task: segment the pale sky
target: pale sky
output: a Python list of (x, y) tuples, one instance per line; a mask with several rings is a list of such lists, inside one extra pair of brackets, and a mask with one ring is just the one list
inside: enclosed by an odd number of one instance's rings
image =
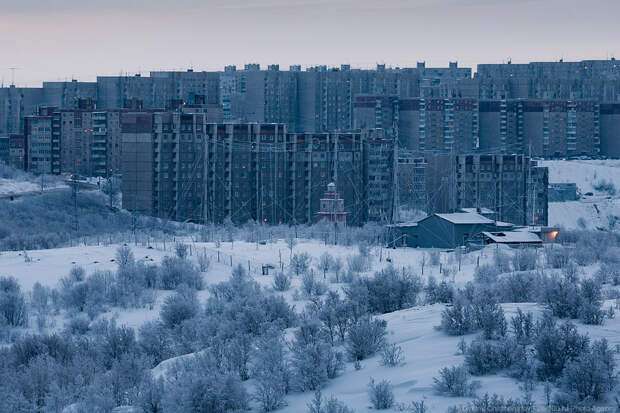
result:
[(93, 81), (97, 75), (114, 75), (168, 69), (221, 70), (224, 65), (257, 62), (263, 65), (279, 62), (281, 69), (293, 64), (307, 65), (348, 63), (356, 67), (374, 67), (378, 62), (393, 66), (415, 66), (417, 61), (426, 61), (428, 66), (446, 66), (449, 61), (458, 60), (459, 65), (475, 68), (477, 63), (500, 63), (510, 58), (515, 63), (560, 59), (570, 60), (620, 58), (620, 0), (214, 0), (0, 0), (0, 76), (6, 86), (11, 80), (10, 67), (15, 67), (15, 81), (18, 86), (39, 86), (43, 80), (77, 80)]

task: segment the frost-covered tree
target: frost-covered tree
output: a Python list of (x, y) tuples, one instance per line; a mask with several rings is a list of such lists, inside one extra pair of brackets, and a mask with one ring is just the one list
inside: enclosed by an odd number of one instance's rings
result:
[(4, 323), (8, 324), (10, 326), (27, 326), (28, 322), (28, 312), (25, 298), (16, 279), (12, 277), (0, 277), (0, 325)]
[(525, 271), (534, 270), (536, 267), (538, 257), (537, 250), (530, 248), (519, 248), (513, 256), (512, 261), (513, 267), (515, 271)]
[(443, 310), (441, 317), (441, 321), (440, 328), (449, 335), (463, 335), (473, 331), (476, 327), (474, 313), (471, 303), (463, 297), (457, 296), (454, 300), (453, 305)]
[(607, 392), (613, 390), (616, 380), (614, 372), (615, 364), (615, 360), (613, 352), (606, 339), (602, 339), (593, 343), (590, 349), (582, 352), (577, 358), (568, 361), (562, 375), (561, 380), (563, 387), (580, 401), (587, 400), (599, 401)]
[(580, 335), (577, 331), (576, 327), (571, 322), (566, 322), (557, 326), (551, 315), (545, 314), (542, 319), (537, 322), (537, 337), (534, 343), (534, 347), (536, 351), (536, 356), (540, 363), (538, 374), (542, 379), (553, 378), (560, 376), (564, 368), (569, 361), (578, 359), (582, 353), (588, 349), (589, 339), (586, 335)]
[(502, 307), (497, 302), (492, 292), (487, 290), (484, 290), (477, 292), (472, 303), (476, 327), (482, 329), (484, 338), (489, 339), (504, 337), (507, 331), (507, 325)]
[(579, 318), (586, 324), (602, 324), (604, 319), (604, 311), (601, 309), (603, 301), (600, 284), (595, 279), (587, 279), (582, 281), (581, 286), (581, 305), (579, 309)]
[(291, 258), (292, 260), (294, 247), (297, 245), (297, 240), (294, 233), (290, 232), (287, 235), (286, 240), (285, 240), (290, 252), (290, 260)]
[(343, 264), (342, 260), (338, 257), (335, 257), (331, 265), (331, 269), (334, 275), (334, 279), (336, 283), (340, 283), (340, 276), (343, 268)]
[(176, 292), (165, 299), (161, 309), (160, 315), (162, 320), (168, 328), (173, 328), (179, 325), (184, 321), (193, 317), (199, 312), (199, 306), (195, 290), (189, 288), (182, 285)]
[(579, 310), (581, 306), (582, 298), (580, 293), (579, 284), (571, 280), (567, 277), (554, 274), (544, 280), (541, 286), (541, 303), (545, 305), (556, 317), (565, 318), (577, 318), (579, 314)]
[(264, 411), (272, 411), (283, 405), (285, 401), (285, 396), (288, 392), (290, 387), (290, 380), (289, 367), (286, 361), (284, 340), (281, 333), (276, 330), (271, 330), (257, 339), (253, 352), (251, 371), (251, 375), (256, 381), (254, 396)]
[(474, 278), (476, 282), (483, 284), (491, 284), (497, 281), (498, 276), (501, 272), (500, 268), (495, 265), (487, 264), (483, 264), (476, 269), (474, 273)]
[(290, 266), (291, 270), (296, 276), (300, 276), (301, 274), (305, 274), (308, 270), (310, 265), (311, 259), (310, 254), (303, 252), (292, 255), (290, 261)]
[(290, 344), (290, 348), (292, 359), (291, 365), (293, 382), (298, 389), (303, 391), (308, 390), (316, 390), (322, 388), (328, 379), (336, 377), (344, 368), (344, 364), (342, 354), (333, 348), (321, 328), (320, 324), (317, 320), (305, 319), (302, 323), (297, 331), (295, 331), (294, 338)]
[(511, 323), (512, 331), (517, 341), (522, 344), (531, 344), (535, 336), (535, 324), (532, 312), (525, 313), (518, 307), (516, 315), (511, 318)]
[(165, 256), (162, 260), (159, 277), (160, 284), (160, 288), (168, 290), (172, 290), (175, 289), (182, 284), (195, 289), (200, 290), (204, 288), (204, 282), (201, 273), (190, 263), (186, 260), (176, 257), (169, 257)]
[(117, 248), (115, 257), (117, 265), (121, 268), (126, 268), (135, 264), (135, 258), (133, 252), (130, 247), (126, 246), (121, 246)]
[(327, 273), (330, 269), (334, 260), (332, 256), (329, 253), (325, 252), (319, 257), (319, 261), (318, 266), (319, 270), (323, 272), (323, 278), (326, 279), (326, 275)]
[(439, 284), (433, 276), (429, 276), (427, 281), (427, 285), (423, 288), (426, 296), (426, 301), (428, 304), (441, 303), (448, 303), (452, 302), (453, 298), (453, 290), (451, 286), (443, 279)]

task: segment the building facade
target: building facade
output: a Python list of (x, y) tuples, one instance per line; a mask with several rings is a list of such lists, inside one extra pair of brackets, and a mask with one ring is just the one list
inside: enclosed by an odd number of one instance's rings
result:
[(297, 224), (317, 222), (325, 187), (332, 183), (338, 186), (343, 211), (349, 224), (358, 225), (370, 220), (386, 221), (391, 218), (393, 198), (390, 191), (393, 171), (393, 146), (381, 130), (322, 133), (288, 133), (284, 124), (260, 123), (233, 124), (209, 123), (204, 113), (160, 112), (128, 112), (121, 115), (123, 192), (123, 208), (174, 220), (223, 223), (227, 220), (235, 222), (254, 221)]

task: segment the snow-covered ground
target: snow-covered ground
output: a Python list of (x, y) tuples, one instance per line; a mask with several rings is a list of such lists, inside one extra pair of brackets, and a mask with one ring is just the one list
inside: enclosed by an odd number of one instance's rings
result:
[(620, 216), (620, 199), (617, 198), (613, 199), (599, 199), (549, 203), (549, 225), (563, 227), (569, 229), (577, 229), (582, 228), (587, 229), (608, 228), (610, 217), (616, 216)]
[[(579, 201), (560, 202), (549, 202), (549, 224), (553, 226), (559, 226), (570, 229), (588, 228), (586, 229), (609, 228), (610, 217), (620, 217), (620, 160), (554, 160), (550, 161), (541, 161), (540, 164), (549, 168), (549, 183), (576, 183), (578, 189), (583, 196)], [(613, 196), (604, 192), (597, 191), (594, 186), (603, 181), (611, 182), (618, 192)], [(592, 196), (585, 196), (586, 193), (592, 193)]]
[[(41, 183), (32, 181), (9, 179), (4, 178), (0, 178), (0, 195), (7, 195), (18, 194), (41, 191)], [(44, 182), (44, 190), (47, 190), (55, 188), (63, 187), (66, 185), (57, 179), (53, 182)]]
[[(327, 383), (323, 391), (324, 396), (335, 396), (359, 413), (372, 411), (367, 393), (369, 380), (388, 380), (392, 383), (396, 402), (406, 404), (424, 400), (429, 412), (444, 412), (448, 407), (465, 403), (471, 399), (439, 396), (433, 389), (433, 379), (441, 368), (462, 364), (465, 357), (456, 350), (460, 337), (449, 336), (438, 330), (444, 305), (437, 304), (429, 306), (420, 306), (380, 316), (388, 322), (388, 341), (403, 347), (404, 363), (395, 367), (382, 366), (379, 354), (363, 361), (361, 370), (356, 370), (352, 363), (347, 363), (343, 374)], [(24, 252), (1, 252), (0, 257), (0, 274), (15, 276), (26, 292), (38, 281), (47, 286), (56, 286), (60, 278), (67, 275), (73, 266), (81, 265), (90, 273), (95, 270), (113, 270), (116, 266), (114, 259), (118, 245), (82, 246), (28, 252), (29, 262), (25, 261)], [(253, 278), (265, 287), (271, 288), (273, 277), (261, 275), (260, 266), (266, 264), (279, 265), (280, 256), (284, 264), (288, 265), (290, 252), (284, 239), (266, 245), (245, 242), (223, 243), (218, 247), (213, 243), (191, 243), (192, 251), (191, 260), (196, 260), (196, 252), (208, 253), (213, 264), (203, 277), (208, 285), (228, 279), (231, 273), (230, 256), (234, 264), (248, 265), (248, 259)], [(424, 259), (424, 279), (431, 275), (441, 279), (438, 265), (430, 265), (431, 250), (407, 249), (388, 249), (376, 247), (371, 249), (373, 267), (371, 273), (391, 263), (397, 267), (408, 266), (421, 276)], [(482, 250), (462, 255), (460, 272), (457, 255), (453, 252), (440, 251), (441, 268), (450, 268), (453, 273), (450, 277), (458, 286), (472, 279), (477, 262), (486, 263), (493, 259), (494, 247), (488, 247)], [(114, 308), (99, 317), (114, 318), (118, 324), (138, 328), (144, 323), (158, 318), (162, 302), (171, 292), (157, 291), (153, 303), (144, 308), (132, 309)], [(357, 247), (325, 245), (321, 241), (300, 239), (292, 252), (306, 252), (312, 256), (314, 270), (318, 275), (318, 259), (325, 251), (346, 262), (347, 257), (357, 254)], [(482, 383), (477, 395), (497, 393), (506, 397), (523, 397), (518, 382), (502, 373), (474, 378)], [(603, 326), (579, 326), (580, 330), (589, 334), (594, 339), (606, 337), (612, 347), (620, 343), (620, 318), (606, 321)], [(165, 256), (174, 254), (173, 245), (153, 244), (149, 247), (130, 245), (136, 258), (157, 264)], [(287, 396), (287, 405), (278, 411), (290, 413), (306, 411), (306, 405), (313, 397), (312, 392), (294, 392)], [(532, 303), (503, 305), (507, 318), (511, 317), (517, 308), (539, 314), (542, 308)], [(291, 290), (281, 294), (300, 311), (306, 302), (293, 300), (293, 292), (302, 282), (295, 276)], [(157, 376), (165, 374), (166, 370), (175, 360), (188, 359), (191, 354), (164, 361), (152, 371)], [(540, 383), (532, 395), (539, 404), (545, 399)], [(65, 323), (59, 315), (51, 329), (61, 329)], [(209, 294), (208, 290), (198, 292), (199, 301), (205, 302)], [(593, 274), (599, 266), (595, 265), (584, 269), (586, 274)], [(343, 285), (331, 283), (329, 288), (338, 289)], [(466, 341), (474, 340), (476, 334), (465, 336)], [(502, 247), (509, 255), (515, 250)], [(252, 379), (246, 384), (252, 388)], [(218, 250), (221, 259), (217, 263)], [(613, 303), (607, 302), (605, 308)]]
[(603, 180), (612, 182), (618, 191), (620, 191), (620, 160), (550, 160), (546, 161), (540, 161), (540, 166), (545, 166), (549, 168), (549, 183), (576, 183), (579, 190), (584, 194), (588, 192), (598, 193), (594, 188), (596, 184)]
[(32, 182), (26, 181), (19, 181), (10, 179), (0, 178), (0, 195), (7, 195), (26, 192), (36, 191), (40, 191), (40, 184), (36, 184)]

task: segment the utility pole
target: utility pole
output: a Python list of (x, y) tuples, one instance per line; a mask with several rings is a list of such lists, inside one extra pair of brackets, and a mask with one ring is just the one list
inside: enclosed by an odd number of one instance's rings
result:
[(394, 114), (393, 128), (394, 132), (393, 141), (393, 176), (392, 215), (391, 224), (399, 221), (399, 173), (398, 157), (399, 145), (399, 130), (398, 126), (399, 116), (398, 117), (399, 109), (399, 104), (396, 100), (394, 107)]
[(73, 212), (74, 224), (74, 229), (77, 236), (79, 229), (79, 227), (78, 206), (77, 199), (78, 187), (78, 183), (74, 176), (71, 180), (72, 194), (72, 198), (74, 210)]

